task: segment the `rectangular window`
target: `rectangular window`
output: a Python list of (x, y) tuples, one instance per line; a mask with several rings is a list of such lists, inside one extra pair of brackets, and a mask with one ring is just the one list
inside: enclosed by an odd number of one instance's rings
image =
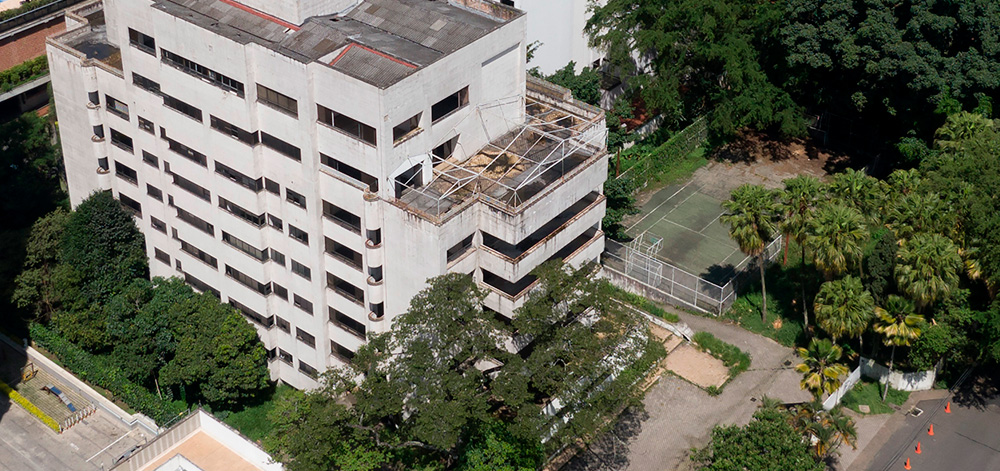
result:
[(319, 374), (317, 370), (309, 365), (305, 363), (300, 360), (299, 363), (299, 371), (311, 378), (316, 379)]
[(162, 221), (156, 218), (151, 216), (150, 220), (151, 224), (151, 227), (160, 232), (166, 234), (167, 230), (166, 224)]
[(119, 194), (119, 200), (125, 209), (131, 211), (137, 216), (141, 217), (142, 212), (141, 205), (138, 201), (134, 200), (123, 194)]
[(469, 99), (468, 92), (468, 86), (467, 86), (457, 92), (443, 99), (432, 106), (432, 122), (436, 122), (464, 106), (468, 104)]
[(265, 328), (270, 329), (274, 324), (274, 316), (265, 317), (254, 310), (230, 297), (229, 300), (229, 304), (246, 317), (253, 322)]
[(242, 240), (235, 237), (227, 232), (223, 231), (222, 236), (222, 240), (229, 245), (254, 258), (262, 262), (266, 261), (268, 258), (267, 250), (261, 250)]
[(371, 313), (375, 318), (380, 319), (384, 316), (384, 301), (383, 303), (371, 304), (370, 303), (369, 308)]
[(286, 288), (272, 281), (271, 285), (273, 294), (284, 300), (288, 301), (288, 292)]
[(207, 157), (203, 154), (187, 146), (164, 136), (163, 137), (168, 143), (168, 148), (172, 151), (187, 158), (204, 167), (207, 167)]
[(159, 164), (158, 157), (146, 151), (142, 151), (142, 158), (143, 162), (155, 168), (159, 168)]
[(313, 307), (312, 303), (298, 295), (293, 295), (293, 305), (307, 313), (313, 316)]
[(263, 188), (263, 178), (254, 179), (217, 161), (215, 163), (215, 172), (240, 185), (255, 192), (260, 192)]
[(133, 80), (133, 84), (138, 87), (154, 94), (159, 95), (161, 92), (160, 84), (143, 76), (133, 72), (132, 76)]
[(213, 225), (182, 209), (176, 206), (177, 218), (200, 230), (214, 237), (214, 227)]
[(99, 105), (100, 103), (100, 96), (98, 91), (94, 91), (92, 92), (88, 92), (88, 99), (91, 104), (95, 105)]
[(103, 157), (98, 159), (99, 167), (101, 169), (105, 172), (109, 171), (109, 164), (108, 157)]
[(265, 185), (265, 189), (269, 192), (280, 196), (280, 186), (277, 182), (264, 178)]
[(98, 138), (103, 139), (105, 138), (105, 134), (103, 125), (95, 125), (97, 126), (93, 126), (93, 134)]
[(276, 324), (279, 328), (281, 330), (287, 333), (291, 333), (289, 322), (279, 316), (276, 316)]
[(257, 132), (252, 133), (225, 121), (213, 115), (210, 118), (210, 123), (212, 128), (237, 140), (245, 143), (249, 145), (253, 145), (257, 144), (259, 140)]
[(324, 154), (320, 153), (321, 162), (325, 165), (345, 176), (369, 187), (372, 192), (378, 192), (378, 179), (338, 160)]
[(134, 153), (133, 141), (130, 137), (112, 128), (110, 130), (111, 140), (112, 144), (130, 153)]
[(105, 96), (106, 110), (111, 113), (116, 115), (127, 121), (130, 117), (129, 110), (129, 106), (125, 103), (118, 100), (106, 94)]
[(286, 188), (286, 200), (300, 207), (305, 209), (307, 207), (306, 200), (304, 196), (298, 193)]
[(434, 164), (436, 164), (447, 159), (452, 156), (457, 146), (459, 136), (456, 136), (446, 141), (432, 150), (432, 159)]
[[(204, 282), (185, 272), (185, 282), (197, 290), (204, 293), (209, 293), (213, 295), (217, 298), (220, 298), (220, 291)], [(178, 270), (180, 270), (180, 260), (175, 260), (178, 265)]]
[(312, 335), (306, 332), (300, 328), (296, 328), (296, 339), (309, 346), (315, 348), (315, 337)]
[(257, 101), (272, 106), (295, 117), (298, 116), (296, 100), (264, 86), (257, 84)]
[(161, 190), (147, 183), (147, 195), (159, 201), (163, 202), (163, 194)]
[(165, 50), (161, 50), (161, 57), (163, 62), (173, 66), (189, 74), (203, 79), (224, 90), (233, 92), (240, 97), (244, 97), (244, 86), (241, 82), (219, 73), (181, 56)]
[(292, 272), (308, 280), (311, 280), (311, 269), (308, 267), (292, 259), (291, 268)]
[(261, 294), (266, 296), (270, 294), (270, 284), (261, 283), (247, 275), (240, 272), (229, 265), (225, 265), (225, 274), (234, 279), (241, 284)]
[(393, 128), (393, 138), (395, 143), (397, 143), (415, 131), (419, 131), (419, 125), (421, 113), (419, 113)]
[(265, 214), (255, 215), (243, 208), (219, 196), (219, 207), (247, 222), (258, 227), (262, 227), (265, 223)]
[(154, 56), (156, 55), (156, 47), (154, 38), (128, 27), (129, 39), (130, 45)]
[(206, 201), (211, 203), (211, 194), (209, 190), (175, 173), (172, 173), (173, 180), (173, 184)]
[(317, 105), (319, 118), (320, 122), (343, 132), (355, 138), (374, 146), (377, 145), (376, 133), (376, 129), (352, 118), (329, 109), (321, 105)]
[(360, 234), (361, 232), (361, 220), (359, 216), (353, 214), (326, 201), (323, 201), (324, 212), (324, 216), (336, 223), (355, 233)]
[(178, 239), (181, 246), (181, 250), (217, 270), (217, 259), (195, 246), (188, 243), (182, 240)]
[(447, 252), (446, 256), (449, 263), (459, 258), (472, 248), (474, 234), (471, 235), (451, 247)]
[(270, 249), (270, 259), (281, 266), (285, 266), (286, 262), (285, 255), (273, 249)]
[(325, 238), (325, 249), (328, 254), (350, 266), (360, 270), (362, 267), (362, 258), (361, 254), (336, 241), (329, 238)]
[(368, 271), (370, 276), (373, 281), (377, 282), (381, 282), (383, 278), (383, 269), (382, 265), (377, 267), (369, 267)]
[[(278, 353), (278, 358), (282, 361), (290, 365), (293, 363), (293, 359), (292, 355), (285, 351), (279, 348)], [(281, 327), (281, 321), (279, 320), (278, 326)], [(285, 324), (287, 325), (287, 321)], [(283, 329), (286, 330), (288, 329)]]
[(366, 328), (364, 324), (353, 319), (339, 311), (329, 306), (329, 318), (330, 322), (349, 333), (362, 339), (366, 339)]
[(133, 169), (115, 160), (115, 170), (116, 176), (133, 184), (137, 184), (137, 172)]
[(140, 116), (138, 118), (138, 125), (140, 129), (149, 133), (155, 135), (155, 127), (154, 123)]
[(167, 253), (163, 251), (158, 248), (154, 248), (154, 257), (158, 260), (168, 265), (169, 266), (171, 262), (170, 257)]
[(296, 227), (289, 224), (289, 236), (294, 239), (307, 245), (308, 245), (309, 241), (308, 234), (304, 231)]
[(274, 228), (278, 230), (283, 232), (283, 223), (281, 219), (269, 214), (268, 213), (267, 217), (269, 225)]
[(301, 153), (300, 149), (284, 141), (262, 131), (260, 131), (260, 140), (263, 145), (297, 161), (301, 161)]
[(377, 247), (381, 245), (382, 241), (381, 233), (381, 229), (377, 229), (371, 230), (366, 231), (368, 240), (372, 246)]
[(166, 107), (179, 112), (199, 122), (202, 122), (203, 115), (201, 110), (187, 103), (168, 95), (163, 95), (163, 103)]
[(364, 292), (348, 282), (328, 272), (327, 275), (327, 286), (348, 299), (357, 304), (364, 306)]
[(331, 353), (332, 355), (345, 363), (350, 363), (354, 356), (354, 352), (339, 344), (331, 340)]

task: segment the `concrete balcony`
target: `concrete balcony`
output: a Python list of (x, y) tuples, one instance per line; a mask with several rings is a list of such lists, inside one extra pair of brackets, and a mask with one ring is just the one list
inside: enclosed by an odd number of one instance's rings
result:
[(484, 242), (480, 250), (479, 264), (483, 268), (507, 280), (517, 280), (527, 275), (535, 268), (572, 243), (591, 228), (598, 226), (605, 213), (606, 201), (602, 194), (592, 193), (572, 206), (568, 210), (517, 245), (512, 245), (494, 238), (491, 234), (484, 234)]

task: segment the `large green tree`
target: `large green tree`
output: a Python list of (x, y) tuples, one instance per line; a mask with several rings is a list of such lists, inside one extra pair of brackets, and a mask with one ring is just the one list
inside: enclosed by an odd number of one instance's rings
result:
[(898, 253), (898, 259), (895, 269), (896, 281), (902, 291), (916, 303), (918, 310), (922, 310), (935, 302), (950, 296), (958, 288), (959, 276), (962, 266), (962, 261), (957, 249), (951, 240), (939, 234), (919, 234), (903, 244)]
[(790, 425), (786, 414), (776, 409), (766, 408), (757, 411), (747, 426), (717, 426), (713, 429), (710, 444), (692, 457), (701, 471), (730, 471), (734, 470), (779, 471), (793, 470), (808, 471), (822, 471), (826, 466), (812, 457), (808, 443), (799, 432)]
[(806, 245), (811, 253), (816, 266), (828, 281), (854, 268), (860, 267), (864, 246), (869, 236), (862, 214), (855, 209), (835, 203), (821, 205), (810, 224), (809, 233), (806, 237)]
[(762, 321), (767, 322), (767, 303), (765, 269), (767, 263), (765, 249), (777, 234), (779, 228), (778, 223), (779, 211), (775, 192), (760, 185), (743, 184), (731, 193), (730, 199), (722, 203), (725, 213), (720, 217), (720, 221), (730, 226), (729, 234), (736, 242), (742, 252), (749, 256), (756, 257), (760, 271), (762, 292)]
[(840, 280), (827, 282), (822, 285), (815, 299), (814, 305), (818, 324), (837, 341), (841, 337), (856, 337), (860, 339), (862, 334), (867, 330), (875, 316), (875, 302), (873, 297), (863, 286), (860, 279), (849, 275)]

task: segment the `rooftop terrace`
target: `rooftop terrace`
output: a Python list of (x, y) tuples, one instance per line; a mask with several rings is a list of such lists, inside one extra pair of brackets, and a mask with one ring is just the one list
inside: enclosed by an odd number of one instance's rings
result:
[(576, 101), (564, 94), (565, 90), (543, 81), (531, 79), (523, 106), (525, 112), (523, 122), (502, 115), (510, 102), (500, 102), (480, 106), (473, 115), (482, 120), (501, 119), (507, 123), (506, 133), (490, 138), (490, 143), (467, 158), (457, 152), (447, 159), (434, 164), (431, 182), (419, 182), (419, 174), (403, 182), (404, 189), (398, 201), (410, 210), (435, 220), (441, 220), (460, 210), (468, 202), (479, 199), (513, 212), (547, 188), (560, 183), (576, 169), (595, 160), (605, 153), (606, 132), (603, 111)]
[(106, 69), (121, 76), (122, 72), (122, 59), (120, 49), (108, 41), (104, 13), (100, 3), (89, 3), (76, 10), (71, 12), (82, 21), (86, 21), (87, 25), (50, 38), (50, 42), (82, 58), (93, 60)]

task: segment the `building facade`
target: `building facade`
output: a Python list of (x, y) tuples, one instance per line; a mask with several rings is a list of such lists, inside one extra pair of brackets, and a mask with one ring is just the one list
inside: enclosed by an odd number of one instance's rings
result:
[[(575, 62), (577, 74), (585, 67), (600, 68), (600, 63), (604, 56), (603, 52), (589, 46), (589, 41), (584, 29), (590, 17), (590, 1), (580, 0), (501, 0), (501, 3), (517, 8), (525, 12), (527, 17), (526, 29), (528, 45), (538, 43), (529, 67), (537, 67), (542, 74), (549, 75), (564, 67), (571, 61)], [(607, 0), (599, 0), (599, 4), (604, 4)]]
[(429, 278), (450, 272), (469, 273), (489, 292), (486, 306), (509, 319), (536, 280), (528, 272), (545, 261), (558, 257), (575, 264), (596, 260), (604, 247), (600, 223), (606, 209), (601, 189), (607, 173), (604, 116), (600, 110), (573, 100), (566, 90), (525, 76), (525, 14), (515, 9), (485, 0), (240, 0), (103, 0), (104, 18), (48, 39), (48, 53), (72, 204), (76, 205), (95, 191), (110, 191), (133, 213), (146, 238), (152, 276), (177, 276), (233, 305), (253, 323), (269, 353), (272, 376), (300, 388), (313, 387), (318, 372), (347, 362), (370, 334), (385, 332)]

